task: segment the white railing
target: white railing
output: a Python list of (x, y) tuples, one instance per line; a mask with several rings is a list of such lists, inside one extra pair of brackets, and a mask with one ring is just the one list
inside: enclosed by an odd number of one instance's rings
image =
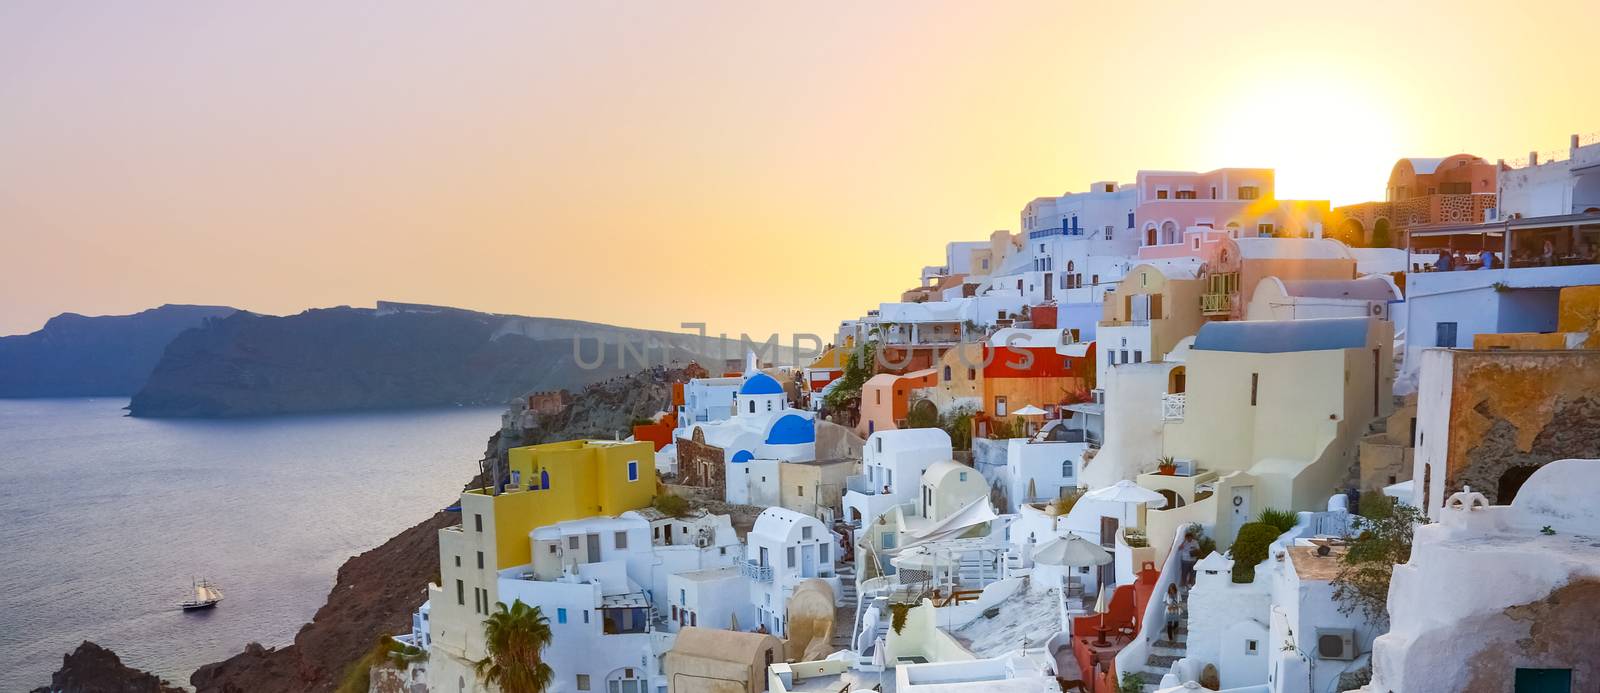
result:
[(1163, 395), (1162, 404), (1163, 418), (1166, 420), (1183, 420), (1185, 416), (1186, 402), (1186, 393), (1171, 393)]
[(745, 576), (760, 582), (771, 582), (773, 579), (773, 570), (771, 566), (761, 565), (753, 561), (748, 560), (741, 563), (741, 573)]
[(1165, 601), (1168, 587), (1182, 578), (1181, 554), (1178, 549), (1182, 544), (1185, 533), (1196, 525), (1185, 523), (1177, 527), (1171, 548), (1163, 562), (1158, 579), (1153, 588), (1144, 613), (1140, 618), (1138, 634), (1115, 656), (1116, 666), (1118, 672), (1131, 672), (1141, 670), (1146, 664), (1152, 643), (1163, 635), (1166, 623)]

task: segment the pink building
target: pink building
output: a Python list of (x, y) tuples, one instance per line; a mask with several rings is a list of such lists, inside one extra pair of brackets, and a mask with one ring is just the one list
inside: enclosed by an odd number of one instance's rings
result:
[[(1141, 232), (1140, 259), (1182, 256), (1200, 256), (1207, 245), (1215, 243), (1223, 237), (1319, 237), (1331, 211), (1328, 201), (1289, 201), (1276, 199), (1274, 169), (1225, 168), (1203, 173), (1170, 171), (1142, 171), (1137, 174), (1138, 204), (1134, 213), (1136, 226)], [(1219, 233), (1187, 232), (1192, 227), (1215, 229)]]

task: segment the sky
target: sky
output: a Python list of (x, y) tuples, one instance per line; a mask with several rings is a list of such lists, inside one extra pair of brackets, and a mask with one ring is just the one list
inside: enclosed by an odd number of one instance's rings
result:
[(271, 314), (389, 299), (666, 329), (703, 321), (714, 334), (824, 333), (914, 285), (921, 266), (941, 263), (944, 243), (1015, 228), (1029, 199), (1084, 190), (1094, 180), (1132, 181), (1136, 170), (1276, 166), (1280, 199), (1378, 200), (1396, 158), (1472, 152), (1491, 160), (1566, 149), (1569, 134), (1600, 131), (1599, 59), (1570, 30), (1600, 21), (1600, 2), (1301, 2), (879, 2), (842, 4), (755, 2), (75, 2), (15, 0), (0, 4), (0, 335), (34, 331), (56, 313), (124, 314), (165, 303), (223, 304)]

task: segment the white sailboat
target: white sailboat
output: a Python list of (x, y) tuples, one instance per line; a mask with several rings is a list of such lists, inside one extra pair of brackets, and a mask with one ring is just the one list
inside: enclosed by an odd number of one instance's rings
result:
[(185, 611), (204, 609), (213, 607), (224, 598), (221, 590), (204, 579), (193, 582), (193, 596), (179, 605)]

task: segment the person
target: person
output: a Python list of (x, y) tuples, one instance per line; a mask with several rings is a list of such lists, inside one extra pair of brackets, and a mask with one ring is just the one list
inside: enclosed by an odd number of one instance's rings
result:
[(1450, 251), (1445, 251), (1440, 253), (1433, 267), (1433, 271), (1451, 271), (1453, 268), (1453, 257)]
[(1178, 584), (1169, 584), (1165, 598), (1166, 634), (1168, 641), (1175, 641), (1178, 628), (1183, 618), (1183, 601), (1179, 593)]
[(1495, 253), (1487, 248), (1481, 252), (1480, 257), (1481, 264), (1480, 269), (1493, 269), (1496, 259)]
[(1465, 255), (1459, 250), (1453, 251), (1452, 269), (1459, 270), (1467, 269)]
[(1555, 265), (1555, 251), (1553, 243), (1550, 239), (1545, 239), (1542, 249), (1541, 258), (1541, 262), (1542, 266), (1549, 267)]
[(1183, 542), (1178, 547), (1181, 569), (1180, 576), (1185, 586), (1193, 586), (1195, 574), (1195, 566), (1200, 557), (1196, 555), (1199, 550), (1199, 544), (1195, 533), (1192, 529), (1185, 534)]

